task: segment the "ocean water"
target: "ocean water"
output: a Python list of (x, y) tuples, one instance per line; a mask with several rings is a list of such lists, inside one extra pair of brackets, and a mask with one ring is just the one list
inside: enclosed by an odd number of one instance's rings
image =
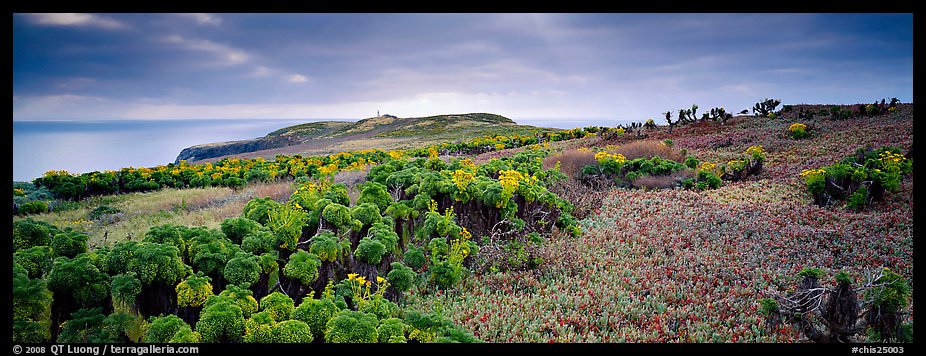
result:
[(43, 121), (13, 122), (13, 181), (29, 181), (40, 176), (49, 170), (67, 170), (73, 173), (81, 173), (106, 170), (117, 170), (124, 167), (150, 167), (173, 162), (183, 148), (199, 144), (256, 138), (283, 127), (319, 120), (192, 120), (70, 121)]
[[(351, 121), (343, 119), (293, 119), (215, 120), (144, 120), (96, 121), (13, 121), (13, 181), (30, 181), (50, 170), (66, 170), (72, 173), (81, 173), (106, 170), (117, 170), (124, 167), (150, 167), (173, 162), (183, 148), (199, 144), (256, 138), (280, 128), (307, 122), (330, 120)], [(535, 119), (513, 119), (520, 124), (566, 129), (589, 126), (614, 126), (628, 122), (619, 120)]]

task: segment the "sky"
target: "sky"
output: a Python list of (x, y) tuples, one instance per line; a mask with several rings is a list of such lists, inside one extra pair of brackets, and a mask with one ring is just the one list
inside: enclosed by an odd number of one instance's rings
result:
[(13, 14), (13, 121), (55, 120), (329, 118), (357, 119), (375, 116), (377, 112), (409, 117), (456, 113), (489, 112), (516, 119), (660, 119), (660, 113), (698, 105), (703, 111), (718, 106), (737, 113), (766, 98), (778, 98), (785, 104), (852, 104), (896, 97), (903, 102), (913, 102), (913, 14), (707, 14), (703, 13), (641, 14), (342, 14), (147, 14), (53, 14)]

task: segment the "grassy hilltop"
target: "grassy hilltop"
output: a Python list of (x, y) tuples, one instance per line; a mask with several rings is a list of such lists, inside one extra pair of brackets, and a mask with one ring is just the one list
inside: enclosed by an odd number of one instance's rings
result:
[(178, 156), (176, 161), (187, 160), (191, 162), (214, 161), (230, 156), (249, 158), (259, 157), (272, 158), (278, 154), (294, 154), (313, 155), (326, 154), (370, 148), (378, 148), (383, 150), (416, 148), (446, 142), (482, 136), (497, 135), (527, 134), (555, 130), (527, 125), (519, 125), (510, 119), (499, 115), (486, 113), (470, 113), (408, 118), (385, 115), (352, 122), (334, 121), (313, 122), (291, 126), (274, 131), (261, 138), (237, 141), (203, 144), (184, 149)]

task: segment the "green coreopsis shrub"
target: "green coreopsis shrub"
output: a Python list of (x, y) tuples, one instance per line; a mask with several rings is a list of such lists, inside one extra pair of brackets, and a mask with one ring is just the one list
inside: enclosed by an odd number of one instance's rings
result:
[(375, 204), (371, 203), (360, 203), (352, 209), (351, 214), (354, 219), (358, 220), (365, 226), (369, 226), (382, 220), (382, 216), (380, 214), (380, 210)]
[(300, 249), (290, 255), (289, 259), (283, 269), (283, 273), (286, 277), (299, 280), (302, 284), (307, 285), (318, 279), (318, 269), (321, 265), (321, 261), (316, 255)]
[(405, 324), (402, 319), (394, 318), (391, 318), (382, 320), (377, 328), (378, 339), (380, 343), (401, 342), (405, 340)]
[(248, 202), (243, 209), (242, 216), (249, 219), (260, 223), (261, 225), (265, 225), (268, 219), (268, 212), (272, 209), (282, 205), (270, 198), (255, 198), (248, 201)]
[(422, 249), (413, 245), (409, 246), (404, 255), (404, 261), (405, 265), (409, 266), (414, 270), (420, 271), (424, 267), (426, 260)]
[(370, 237), (366, 237), (361, 239), (354, 253), (354, 257), (359, 260), (374, 265), (379, 264), (386, 252), (386, 247), (379, 241)]
[(350, 209), (341, 204), (335, 203), (327, 204), (322, 211), (322, 217), (328, 222), (338, 228), (349, 227), (353, 219)]
[(36, 278), (30, 278), (26, 269), (14, 263), (12, 284), (13, 288), (12, 294), (13, 342), (28, 342), (32, 343), (45, 342), (50, 340), (51, 312), (51, 306), (53, 299), (52, 292), (48, 289), (44, 280)]
[(312, 342), (314, 338), (310, 327), (304, 322), (297, 320), (285, 320), (274, 325), (270, 330), (271, 340), (269, 341), (276, 343), (302, 343), (306, 344)]
[(378, 321), (374, 315), (352, 310), (342, 310), (326, 324), (325, 341), (331, 343), (374, 343), (378, 341), (377, 325)]
[(340, 254), (340, 246), (338, 242), (338, 239), (332, 232), (324, 231), (313, 237), (310, 246), (309, 252), (318, 256), (321, 261), (335, 262)]
[(141, 282), (135, 277), (134, 273), (127, 273), (125, 274), (120, 274), (112, 277), (111, 290), (111, 294), (114, 308), (127, 311), (130, 310), (131, 306), (135, 305), (137, 296), (141, 293)]
[(167, 343), (184, 327), (189, 328), (190, 326), (181, 318), (173, 314), (168, 314), (155, 317), (151, 317), (149, 326), (144, 338), (144, 343)]
[(241, 244), (244, 237), (258, 230), (261, 226), (258, 222), (244, 217), (231, 217), (233, 218), (228, 218), (222, 221), (221, 226), (221, 230), (229, 240), (237, 244)]
[(46, 213), (50, 210), (49, 209), (47, 202), (39, 200), (27, 202), (23, 204), (18, 206), (18, 213), (21, 215), (28, 215)]
[(53, 236), (60, 232), (55, 226), (43, 221), (36, 221), (30, 218), (26, 218), (13, 222), (13, 235), (12, 237), (14, 250), (29, 248), (36, 246), (50, 245)]
[(379, 183), (373, 182), (368, 182), (363, 187), (357, 201), (357, 204), (370, 203), (376, 205), (380, 211), (385, 211), (394, 201), (387, 191), (385, 186)]
[(391, 265), (392, 269), (388, 272), (387, 277), (392, 287), (397, 291), (401, 293), (407, 292), (413, 285), (416, 277), (416, 273), (412, 269), (400, 262), (393, 262)]
[(222, 342), (237, 342), (241, 340), (244, 332), (244, 326), (245, 320), (241, 310), (235, 303), (230, 300), (216, 296), (213, 296), (206, 300), (206, 305), (203, 309), (197, 322), (195, 328), (200, 335), (203, 342), (211, 343)]
[(51, 269), (53, 258), (52, 249), (47, 246), (35, 246), (31, 248), (16, 250), (13, 255), (13, 259), (14, 263), (20, 265), (27, 271), (29, 278), (41, 278)]
[(260, 299), (260, 311), (264, 311), (268, 312), (272, 319), (276, 322), (278, 322), (290, 319), (294, 308), (294, 302), (292, 298), (280, 292), (274, 292)]
[(51, 270), (48, 275), (48, 288), (57, 295), (70, 295), (78, 305), (87, 308), (91, 308), (99, 305), (109, 297), (110, 287), (110, 278), (107, 274), (100, 271), (92, 262), (88, 254), (81, 254), (72, 259), (62, 257), (55, 260)]
[(243, 342), (250, 343), (271, 343), (273, 338), (272, 329), (276, 323), (267, 311), (264, 311), (251, 315), (245, 322), (244, 328), (245, 332), (243, 338)]
[(312, 334), (314, 338), (320, 338), (324, 337), (326, 330), (326, 325), (340, 310), (330, 298), (321, 298), (319, 299), (305, 298), (301, 304), (295, 308), (292, 314), (292, 319), (304, 322), (310, 327)]
[(250, 285), (256, 282), (260, 278), (261, 269), (257, 261), (257, 257), (247, 252), (238, 252), (226, 265), (223, 272), (224, 278), (231, 284), (237, 285), (242, 283)]
[(224, 298), (231, 301), (241, 309), (244, 317), (249, 317), (258, 311), (259, 307), (259, 303), (253, 296), (253, 292), (247, 288), (246, 284), (237, 285), (229, 284), (224, 291), (219, 294), (219, 297)]
[(54, 255), (60, 257), (60, 256), (71, 258), (81, 253), (87, 252), (87, 242), (89, 238), (89, 235), (76, 231), (71, 230), (55, 235), (51, 242), (51, 248)]
[(192, 275), (178, 284), (175, 289), (177, 294), (177, 305), (181, 307), (200, 307), (204, 305), (207, 298), (214, 295), (213, 288), (211, 283), (211, 277), (200, 275)]

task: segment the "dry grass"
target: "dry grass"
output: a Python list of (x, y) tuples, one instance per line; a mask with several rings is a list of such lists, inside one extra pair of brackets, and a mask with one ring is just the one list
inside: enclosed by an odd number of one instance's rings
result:
[(575, 208), (572, 214), (576, 219), (583, 219), (589, 216), (593, 211), (601, 206), (602, 200), (608, 193), (613, 185), (613, 180), (608, 180), (605, 182), (601, 182), (605, 188), (600, 189), (591, 187), (571, 178), (555, 183), (548, 189), (552, 192), (567, 200), (573, 204)]
[(505, 157), (512, 157), (515, 153), (520, 152), (524, 148), (509, 148), (511, 149), (495, 150), (491, 151), (480, 154), (473, 157), (472, 159), (475, 164), (479, 165), (487, 163), (493, 159)]
[(334, 183), (342, 183), (349, 187), (354, 187), (361, 183), (366, 182), (366, 177), (370, 169), (370, 166), (366, 166), (363, 170), (354, 169), (356, 170), (350, 170), (340, 171), (335, 174), (333, 180)]
[(267, 183), (256, 184), (247, 189), (247, 193), (252, 197), (268, 197), (276, 201), (281, 202), (288, 200), (291, 195), (294, 191), (294, 187), (292, 182), (287, 180), (288, 181), (282, 181)]
[(351, 204), (355, 204), (359, 196), (361, 189), (359, 188), (359, 184), (366, 182), (366, 177), (371, 166), (367, 166), (364, 170), (356, 170), (338, 171), (333, 178), (333, 184), (342, 183), (347, 186), (348, 196), (350, 200)]
[(696, 175), (695, 171), (690, 169), (686, 169), (684, 170), (678, 171), (671, 174), (655, 176), (647, 175), (641, 176), (632, 182), (632, 186), (648, 189), (664, 189), (676, 187), (681, 182), (689, 178), (694, 178)]
[(623, 155), (626, 159), (630, 160), (642, 157), (648, 157), (658, 156), (662, 158), (669, 159), (678, 162), (684, 162), (685, 156), (681, 151), (672, 146), (667, 146), (660, 141), (648, 140), (646, 141), (634, 141), (619, 147), (615, 149), (613, 153), (618, 153)]
[(560, 170), (565, 174), (571, 178), (576, 178), (581, 172), (586, 165), (598, 164), (594, 157), (594, 153), (589, 151), (581, 151), (574, 149), (568, 149), (556, 155), (547, 156), (543, 161), (543, 165), (546, 170), (555, 167), (556, 163), (560, 162)]
[[(167, 189), (144, 193), (134, 193), (90, 198), (81, 202), (79, 208), (68, 211), (35, 215), (29, 216), (34, 219), (48, 222), (62, 229), (69, 227), (90, 235), (89, 242), (90, 247), (110, 246), (116, 242), (127, 240), (140, 240), (151, 227), (166, 224), (174, 224), (186, 226), (205, 226), (211, 228), (218, 228), (224, 219), (240, 215), (245, 204), (251, 199), (257, 197), (269, 197), (278, 201), (286, 201), (293, 192), (292, 181), (280, 181), (276, 182), (255, 184), (236, 191), (228, 188), (220, 187), (181, 189)], [(119, 209), (122, 213), (106, 216), (98, 220), (88, 220), (88, 215), (95, 207), (106, 205)]]

